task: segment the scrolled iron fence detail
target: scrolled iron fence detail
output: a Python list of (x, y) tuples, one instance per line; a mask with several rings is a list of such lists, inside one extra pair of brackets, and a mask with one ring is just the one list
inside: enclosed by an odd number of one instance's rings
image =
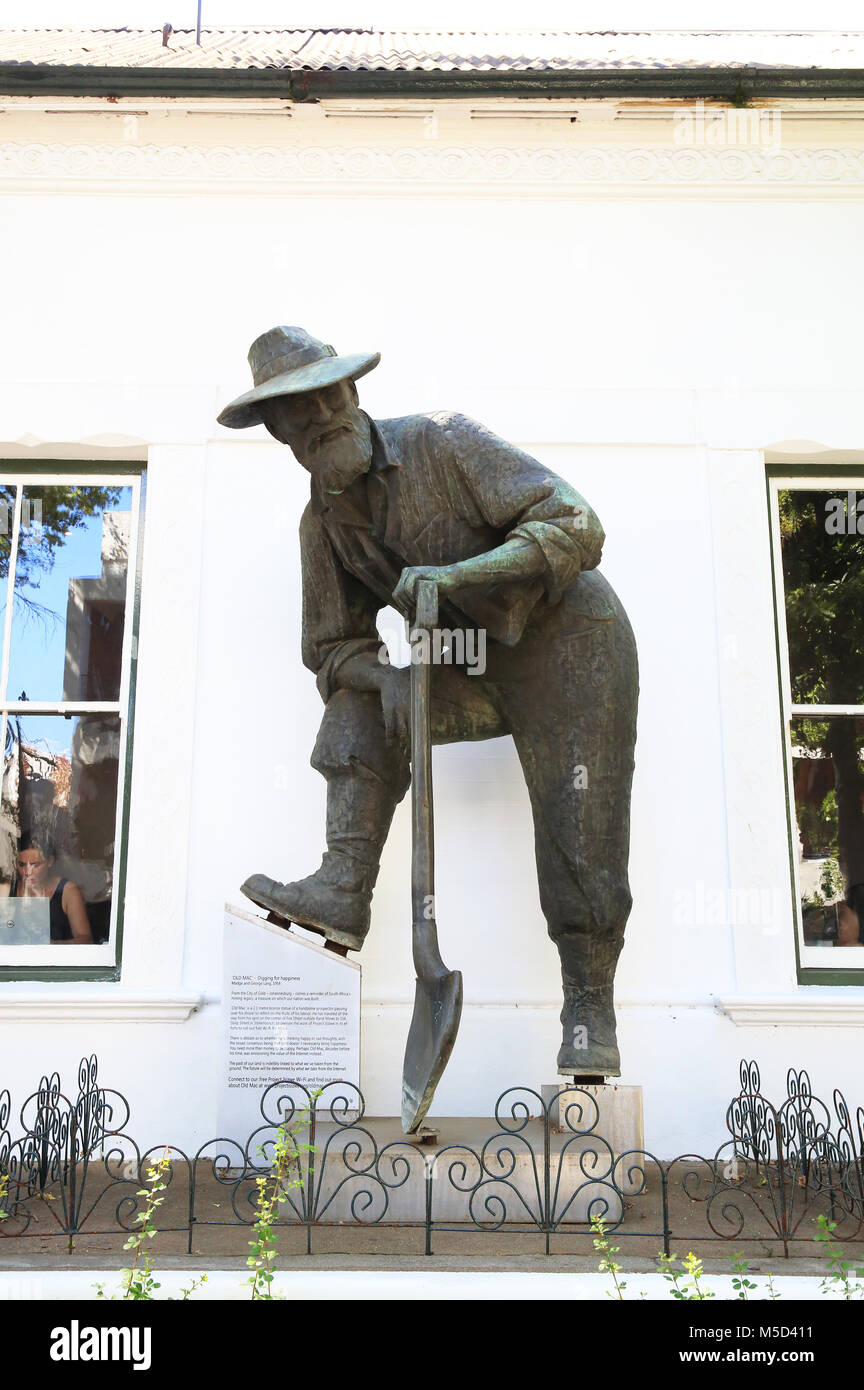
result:
[[(776, 1107), (762, 1094), (759, 1070), (754, 1062), (741, 1064), (741, 1090), (728, 1107), (726, 1123), (732, 1138), (718, 1150), (713, 1167), (713, 1179), (701, 1200), (705, 1202), (707, 1223), (714, 1234), (723, 1239), (745, 1238), (748, 1231), (747, 1210), (757, 1218), (757, 1228), (780, 1243), (786, 1256), (791, 1242), (800, 1238), (803, 1224), (822, 1213), (837, 1223), (838, 1233), (846, 1241), (860, 1240), (864, 1217), (862, 1194), (862, 1113), (858, 1111), (859, 1133), (856, 1147), (846, 1103), (840, 1091), (834, 1091), (834, 1118), (826, 1104), (814, 1096), (807, 1071), (788, 1070), (786, 1098)], [(688, 1195), (700, 1199), (691, 1186)]]
[(495, 1101), (494, 1131), (478, 1146), (454, 1141), (426, 1149), (412, 1139), (385, 1139), (367, 1118), (364, 1095), (350, 1083), (333, 1081), (316, 1092), (292, 1079), (268, 1085), (259, 1101), (260, 1122), (246, 1138), (215, 1137), (191, 1154), (168, 1144), (141, 1150), (127, 1130), (131, 1110), (123, 1095), (100, 1084), (95, 1056), (79, 1065), (75, 1095), (64, 1094), (58, 1073), (43, 1077), (14, 1120), (9, 1091), (0, 1092), (0, 1239), (64, 1236), (71, 1251), (77, 1237), (128, 1233), (136, 1228), (150, 1166), (167, 1153), (165, 1200), (157, 1224), (160, 1231), (184, 1232), (190, 1254), (198, 1231), (216, 1227), (249, 1228), (255, 1219), (256, 1181), (271, 1170), (275, 1140), (286, 1135), (295, 1148), (278, 1224), (305, 1232), (305, 1248), (311, 1253), (316, 1229), (417, 1228), (430, 1255), (437, 1234), (532, 1235), (542, 1238), (547, 1253), (578, 1236), (590, 1238), (594, 1216), (617, 1238), (654, 1238), (668, 1255), (674, 1242), (775, 1241), (787, 1257), (795, 1241), (810, 1240), (816, 1215), (829, 1215), (843, 1241), (864, 1240), (864, 1109), (852, 1114), (841, 1092), (834, 1090), (831, 1108), (814, 1095), (807, 1071), (789, 1069), (784, 1100), (776, 1105), (764, 1095), (758, 1065), (741, 1062), (740, 1089), (725, 1113), (728, 1138), (710, 1158), (688, 1153), (667, 1161), (642, 1148), (618, 1152), (603, 1131), (596, 1090), (567, 1085), (550, 1100), (531, 1088), (511, 1087)]

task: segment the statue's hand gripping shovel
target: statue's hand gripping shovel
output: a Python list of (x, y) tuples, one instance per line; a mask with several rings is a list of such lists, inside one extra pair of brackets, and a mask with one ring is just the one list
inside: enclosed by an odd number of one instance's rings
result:
[(430, 723), (431, 631), (436, 626), (438, 615), (437, 587), (433, 581), (425, 580), (418, 583), (414, 642), (428, 634), (424, 649), (412, 651), (411, 680), (412, 936), (416, 980), (414, 1009), (404, 1057), (402, 1096), (402, 1126), (405, 1133), (415, 1132), (425, 1116), (456, 1039), (461, 1015), (463, 992), (461, 972), (447, 970), (439, 954), (434, 897), (434, 837)]

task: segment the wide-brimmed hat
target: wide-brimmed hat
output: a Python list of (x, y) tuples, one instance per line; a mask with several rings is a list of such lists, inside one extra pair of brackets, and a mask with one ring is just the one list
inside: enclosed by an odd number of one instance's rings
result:
[(357, 379), (372, 370), (380, 360), (380, 353), (363, 353), (344, 356), (337, 355), (333, 347), (318, 340), (299, 327), (277, 326), (257, 338), (249, 350), (248, 358), (255, 386), (231, 402), (217, 417), (220, 424), (232, 428), (246, 428), (262, 422), (258, 403), (284, 395), (294, 395), (323, 388), (346, 379)]

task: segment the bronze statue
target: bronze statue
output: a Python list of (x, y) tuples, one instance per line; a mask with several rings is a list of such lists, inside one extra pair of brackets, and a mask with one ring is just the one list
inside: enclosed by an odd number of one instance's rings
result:
[(311, 498), (300, 524), (303, 591), (302, 654), (326, 705), (311, 762), (327, 780), (327, 850), (315, 874), (284, 884), (257, 873), (242, 886), (245, 896), (282, 919), (313, 928), (341, 947), (360, 951), (370, 924), (371, 898), (392, 817), (410, 782), (408, 736), (410, 673), (382, 661), (376, 614), (390, 603), (411, 620), (421, 579), (436, 581), (441, 627), (485, 642), (485, 662), (436, 663), (431, 676), (431, 730), (434, 743), (513, 736), (530, 793), (541, 906), (561, 958), (564, 998), (559, 1073), (599, 1078), (620, 1075), (612, 984), (631, 904), (628, 881), (629, 815), (638, 686), (635, 644), (628, 619), (613, 590), (597, 569), (605, 534), (595, 514), (576, 491), (548, 468), (463, 415), (443, 411), (374, 421), (359, 408), (356, 381), (379, 363), (377, 352), (344, 356), (297, 327), (276, 327), (255, 340), (248, 354), (255, 386), (221, 411), (219, 422), (234, 429), (263, 423), (311, 474)]

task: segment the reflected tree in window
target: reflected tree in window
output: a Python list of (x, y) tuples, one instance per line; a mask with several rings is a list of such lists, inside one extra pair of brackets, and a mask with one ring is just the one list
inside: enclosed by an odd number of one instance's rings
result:
[(804, 856), (835, 855), (843, 882), (832, 882), (830, 865), (822, 872), (821, 895), (826, 902), (864, 882), (864, 833), (862, 755), (864, 728), (864, 534), (858, 534), (854, 494), (825, 490), (788, 490), (779, 492), (779, 515), (792, 704), (799, 705), (839, 705), (860, 707), (861, 713), (793, 719), (792, 732), (796, 810)]
[[(30, 505), (21, 513), (22, 532), (19, 542), (15, 574), (16, 599), (36, 612), (43, 608), (33, 597), (20, 594), (19, 589), (38, 589), (41, 577), (52, 569), (58, 549), (62, 547), (71, 532), (83, 526), (88, 519), (116, 505), (123, 491), (118, 487), (64, 486), (40, 486), (27, 490), (31, 495)], [(0, 490), (0, 580), (8, 577), (12, 545), (14, 509), (16, 504), (15, 487), (3, 486)]]

